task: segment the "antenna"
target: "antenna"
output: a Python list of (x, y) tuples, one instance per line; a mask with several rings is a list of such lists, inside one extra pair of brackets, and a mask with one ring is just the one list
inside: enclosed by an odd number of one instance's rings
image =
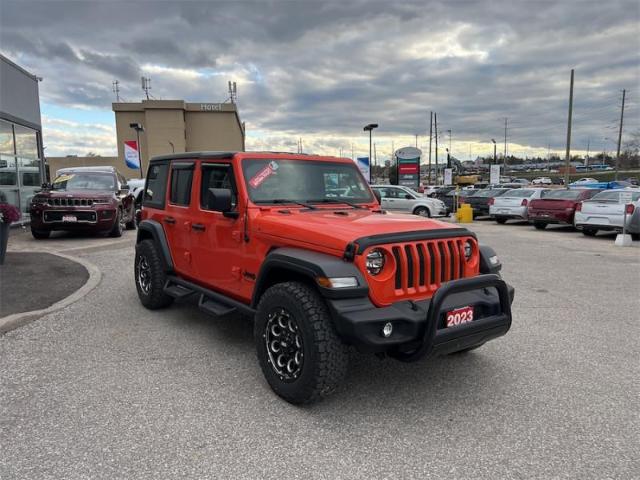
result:
[(119, 82), (118, 80), (114, 80), (112, 84), (112, 89), (116, 96), (116, 102), (118, 103), (120, 102), (119, 89)]
[(236, 102), (237, 96), (237, 89), (236, 82), (228, 81), (229, 101), (233, 104), (237, 103)]
[(150, 96), (149, 92), (151, 89), (151, 78), (142, 76), (141, 79), (141, 86), (143, 91), (145, 92), (146, 98), (148, 101)]

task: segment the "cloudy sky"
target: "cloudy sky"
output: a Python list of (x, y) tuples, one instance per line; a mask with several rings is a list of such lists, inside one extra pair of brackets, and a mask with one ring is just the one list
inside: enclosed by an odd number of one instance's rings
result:
[(564, 151), (570, 68), (576, 68), (573, 150), (614, 150), (622, 89), (629, 90), (626, 114), (628, 132), (640, 129), (640, 3), (636, 1), (526, 1), (492, 2), (326, 1), (221, 2), (213, 1), (0, 1), (0, 51), (44, 80), (40, 85), (45, 141), (48, 155), (82, 154), (91, 151), (106, 155), (116, 154), (112, 82), (119, 80), (122, 97), (131, 102), (141, 100), (140, 75), (151, 77), (154, 98), (215, 102), (227, 99), (227, 80), (237, 81), (239, 110), (248, 127), (247, 149), (294, 150), (300, 136), (306, 151), (351, 156), (352, 144), (356, 155), (366, 155), (369, 143), (361, 127), (373, 121), (381, 125), (374, 134), (379, 158), (388, 157), (393, 146), (415, 144), (415, 133), (422, 148), (428, 145), (429, 111), (437, 112), (443, 143), (448, 144), (447, 129), (452, 131), (452, 153), (462, 159), (492, 153), (491, 138), (504, 142), (504, 118), (508, 118), (508, 151), (517, 155), (546, 154), (549, 143), (552, 151)]

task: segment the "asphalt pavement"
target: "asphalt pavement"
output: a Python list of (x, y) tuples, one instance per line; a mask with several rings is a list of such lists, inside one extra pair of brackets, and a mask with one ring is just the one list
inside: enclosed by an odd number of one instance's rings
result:
[(587, 238), (563, 228), (538, 232), (526, 224), (498, 226), (491, 222), (476, 222), (471, 226), (482, 242), (493, 246), (504, 263), (503, 276), (516, 287), (513, 327), (508, 334), (471, 353), (406, 364), (353, 353), (349, 376), (340, 392), (318, 404), (301, 408), (284, 403), (269, 390), (255, 358), (250, 320), (239, 317), (211, 319), (189, 304), (154, 312), (145, 310), (137, 300), (132, 273), (133, 241), (76, 253), (99, 267), (103, 273), (101, 284), (82, 300), (0, 338), (0, 479), (161, 478), (303, 479), (442, 478), (478, 479), (519, 478), (640, 478), (639, 401), (640, 248), (614, 248), (612, 238)]

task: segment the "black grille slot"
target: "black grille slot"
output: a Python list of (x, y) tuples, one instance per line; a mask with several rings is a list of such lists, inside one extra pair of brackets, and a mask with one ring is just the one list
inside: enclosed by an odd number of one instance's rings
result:
[(460, 242), (455, 244), (454, 243), (456, 249), (459, 253), (458, 265), (459, 273), (459, 278), (463, 278), (464, 276), (464, 263), (466, 260), (464, 254), (464, 248), (459, 248), (464, 245)]
[(450, 261), (450, 278), (451, 280), (455, 278), (456, 274), (456, 270), (455, 261), (456, 256), (454, 253), (454, 242), (447, 242), (446, 247), (447, 245), (449, 249)]
[(402, 289), (402, 274), (403, 276), (402, 267), (402, 263), (400, 254), (399, 247), (393, 247), (392, 250), (395, 260), (396, 264), (395, 281), (395, 289)]
[(405, 252), (407, 259), (407, 268), (408, 272), (407, 273), (408, 277), (407, 282), (407, 286), (410, 288), (414, 287), (414, 269), (413, 256), (410, 245), (405, 245), (404, 250), (405, 248)]
[(436, 284), (436, 275), (435, 264), (436, 266), (435, 260), (436, 256), (434, 247), (433, 243), (428, 243), (427, 245), (429, 253), (430, 261), (429, 260), (430, 270), (430, 284)]
[(425, 268), (426, 268), (425, 264), (424, 251), (423, 253), (424, 246), (421, 244), (417, 244), (417, 251), (419, 263), (419, 285), (424, 287), (425, 283)]
[(441, 275), (440, 282), (444, 282), (447, 281), (446, 276), (446, 265), (445, 252), (443, 243), (439, 242), (438, 243), (438, 247), (440, 255), (440, 261)]

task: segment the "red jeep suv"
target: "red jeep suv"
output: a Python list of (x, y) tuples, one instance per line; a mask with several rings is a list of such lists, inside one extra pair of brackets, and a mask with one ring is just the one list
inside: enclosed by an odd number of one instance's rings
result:
[(120, 237), (124, 229), (136, 229), (134, 199), (123, 176), (112, 167), (76, 167), (59, 170), (57, 176), (51, 184), (44, 184), (42, 190), (32, 198), (30, 206), (31, 231), (34, 238), (39, 239), (49, 238), (51, 231), (56, 230), (107, 233), (114, 237)]
[(489, 340), (505, 334), (510, 328), (513, 291), (499, 276), (500, 264), (494, 250), (479, 245), (473, 233), (459, 226), (413, 215), (389, 214), (381, 209), (379, 201), (352, 160), (344, 158), (265, 152), (194, 152), (153, 158), (148, 169), (134, 263), (135, 283), (141, 303), (150, 310), (169, 306), (173, 300), (196, 296), (200, 309), (217, 316), (240, 312), (255, 318), (254, 337), (259, 363), (272, 390), (291, 403), (307, 403), (333, 392), (346, 372), (349, 346), (406, 361), (477, 348)]

